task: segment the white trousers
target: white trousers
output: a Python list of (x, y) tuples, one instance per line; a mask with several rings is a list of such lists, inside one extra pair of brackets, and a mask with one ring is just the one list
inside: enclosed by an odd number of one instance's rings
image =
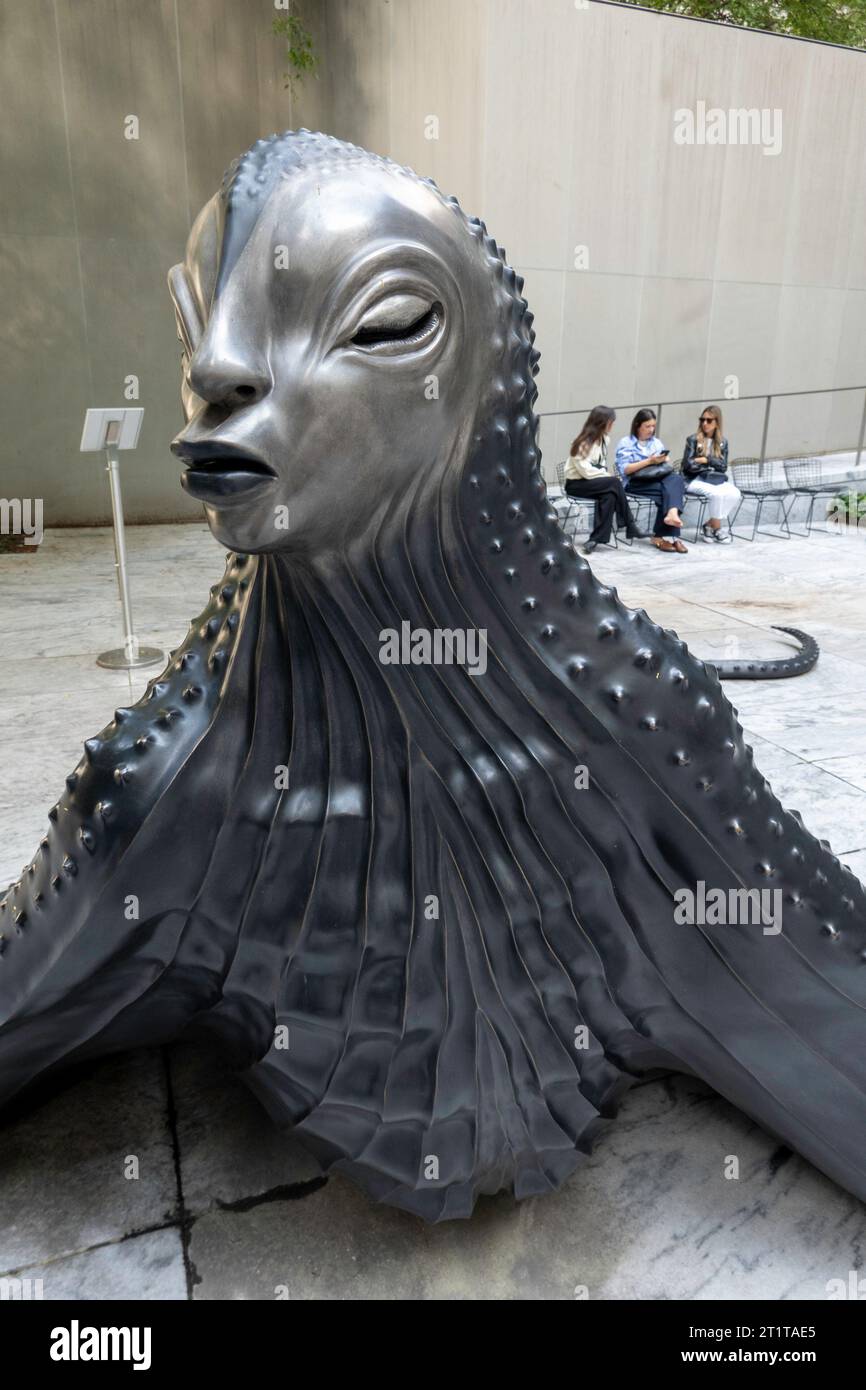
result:
[(690, 482), (687, 487), (687, 494), (704, 496), (708, 501), (707, 516), (711, 519), (724, 519), (738, 503), (741, 497), (741, 493), (734, 483), (728, 480), (715, 485), (699, 479)]

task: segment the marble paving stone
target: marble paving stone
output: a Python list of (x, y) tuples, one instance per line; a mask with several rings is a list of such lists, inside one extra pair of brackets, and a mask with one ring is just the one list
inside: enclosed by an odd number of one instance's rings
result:
[[(622, 550), (594, 553), (591, 567), (606, 581), (615, 584), (624, 602), (631, 603), (630, 586), (649, 587), (711, 609), (728, 621), (749, 621), (769, 627), (772, 623), (801, 627), (814, 633), (825, 651), (834, 651), (862, 669), (866, 666), (862, 596), (863, 550), (859, 547), (846, 547), (848, 579), (825, 586), (807, 582), (805, 572), (821, 563), (814, 549), (820, 542), (794, 541), (776, 547), (772, 541), (758, 541), (754, 547), (736, 543), (731, 547), (692, 546), (688, 556), (667, 556), (656, 554), (653, 562)], [(653, 617), (651, 605), (639, 599)], [(742, 560), (739, 552), (749, 552)]]
[(706, 608), (682, 602), (679, 608), (668, 616), (657, 616), (654, 605), (649, 611), (664, 628), (672, 628), (698, 658), (711, 661), (742, 656), (789, 656), (793, 645), (790, 640), (762, 626), (746, 622), (739, 622)]
[(170, 1065), (177, 1120), (178, 1142), (185, 1209), (192, 1215), (278, 1189), (306, 1183), (321, 1176), (318, 1164), (291, 1134), (278, 1130), (245, 1085), (223, 1064), (213, 1050), (199, 1045), (181, 1044), (171, 1050)]
[[(48, 689), (59, 695), (77, 694), (86, 690), (110, 703), (112, 699), (128, 700), (132, 690), (128, 672), (109, 670), (96, 665), (96, 652), (57, 658), (41, 658), (36, 655), (23, 660), (19, 651), (15, 661), (6, 663), (0, 671), (0, 699), (5, 710), (7, 700), (17, 697), (27, 699), (36, 691)], [(5, 632), (7, 625), (4, 617), (2, 625)]]
[(29, 1267), (19, 1277), (42, 1280), (42, 1296), (45, 1301), (79, 1300), (92, 1301), (118, 1300), (141, 1301), (186, 1300), (187, 1286), (180, 1232), (173, 1228), (144, 1234), (59, 1259), (48, 1264)]
[[(121, 635), (121, 616), (116, 584), (112, 532), (107, 528), (72, 528), (48, 531), (36, 557), (0, 556), (0, 577), (5, 595), (0, 630), (5, 638), (16, 637), (16, 659), (41, 655), (74, 657), (118, 645)], [(195, 525), (127, 527), (128, 563), (133, 610), (139, 639), (150, 641), (169, 626), (171, 646), (183, 637), (189, 619), (201, 610), (207, 600), (209, 586), (220, 578), (227, 553), (214, 541), (206, 527)]]
[[(70, 1253), (166, 1222), (174, 1216), (177, 1194), (173, 1149), (167, 1121), (167, 1102), (163, 1061), (159, 1051), (141, 1050), (88, 1065), (81, 1073), (59, 1081), (60, 1090), (40, 1101), (29, 1097), (17, 1114), (12, 1108), (0, 1128), (0, 1273)], [(124, 1176), (129, 1157), (138, 1159), (138, 1178)]]
[[(803, 700), (796, 702), (790, 690), (777, 695), (770, 694), (765, 685), (760, 691), (747, 687), (744, 680), (744, 689), (735, 691), (732, 703), (742, 726), (757, 738), (765, 738), (809, 763), (826, 762), (828, 756), (856, 756), (860, 726), (855, 713), (840, 708), (842, 702), (816, 692), (810, 709)], [(817, 732), (815, 744), (792, 745), (790, 739), (791, 732), (811, 728)], [(866, 691), (862, 701), (866, 709)]]
[(857, 708), (846, 710), (833, 703), (816, 701), (815, 705), (806, 710), (768, 709), (764, 712), (756, 712), (742, 722), (767, 738), (810, 762), (838, 756), (866, 754), (866, 720), (858, 720)]
[[(812, 708), (819, 724), (829, 720), (856, 723), (857, 706), (862, 705), (866, 709), (866, 692), (846, 685), (844, 677), (831, 677), (829, 669), (808, 686), (810, 698), (806, 701), (802, 691), (798, 694), (793, 688), (796, 677), (787, 683), (778, 682), (779, 689), (770, 690), (767, 683), (740, 682), (735, 687), (732, 682), (726, 686), (726, 692), (740, 715), (741, 721), (757, 725), (762, 721), (777, 720), (777, 727), (788, 727), (804, 722), (804, 716), (812, 718)], [(842, 689), (854, 707), (843, 708)]]
[(837, 623), (827, 623), (826, 614), (830, 606), (824, 591), (815, 591), (793, 581), (783, 587), (778, 595), (762, 587), (759, 591), (761, 596), (756, 599), (754, 577), (743, 576), (742, 580), (726, 583), (712, 602), (703, 605), (730, 622), (747, 621), (763, 626), (768, 632), (776, 625), (806, 629), (819, 639), (829, 633), (837, 634)]
[(840, 856), (842, 860), (857, 876), (861, 881), (866, 882), (866, 846), (857, 851), (844, 853)]
[(816, 766), (866, 793), (866, 752), (856, 754), (846, 754), (816, 761)]
[[(46, 622), (42, 605), (35, 603), (25, 608), (20, 605), (14, 614), (3, 617), (3, 631), (8, 640), (14, 641), (19, 659), (31, 657), (53, 658), (77, 656), (84, 652), (91, 652), (96, 656), (99, 652), (119, 646), (122, 640), (119, 613), (101, 616), (85, 602), (71, 599), (58, 622)], [(148, 633), (138, 630), (141, 641), (146, 640)]]
[(794, 754), (745, 728), (744, 733), (746, 743), (752, 748), (755, 766), (771, 781), (776, 771), (805, 766), (804, 762)]
[[(263, 1204), (244, 1212), (215, 1212), (197, 1221), (191, 1234), (190, 1255), (197, 1277), (195, 1299), (315, 1299), (574, 1300), (585, 1287), (589, 1299), (825, 1299), (827, 1282), (858, 1266), (860, 1245), (866, 1235), (866, 1209), (696, 1081), (671, 1077), (634, 1090), (584, 1165), (557, 1194), (516, 1204), (505, 1195), (479, 1202), (473, 1220), (428, 1227), (403, 1213), (372, 1205), (339, 1177), (301, 1200)], [(723, 1176), (731, 1155), (739, 1160), (739, 1178)]]

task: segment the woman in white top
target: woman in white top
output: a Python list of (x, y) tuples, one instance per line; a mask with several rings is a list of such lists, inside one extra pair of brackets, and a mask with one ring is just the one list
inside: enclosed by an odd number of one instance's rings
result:
[(642, 538), (647, 534), (639, 529), (630, 511), (622, 482), (607, 464), (607, 441), (616, 418), (615, 412), (610, 408), (598, 405), (590, 413), (581, 431), (572, 444), (565, 470), (565, 491), (569, 496), (594, 499), (595, 503), (595, 524), (588, 540), (581, 550), (584, 555), (590, 554), (601, 544), (607, 544), (610, 540), (614, 515), (619, 527), (624, 527), (629, 538)]

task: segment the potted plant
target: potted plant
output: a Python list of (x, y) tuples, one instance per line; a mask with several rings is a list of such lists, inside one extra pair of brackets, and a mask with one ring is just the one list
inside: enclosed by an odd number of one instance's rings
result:
[(862, 524), (866, 529), (866, 492), (852, 491), (845, 493), (840, 493), (829, 500), (827, 507), (827, 520), (832, 524), (858, 527)]

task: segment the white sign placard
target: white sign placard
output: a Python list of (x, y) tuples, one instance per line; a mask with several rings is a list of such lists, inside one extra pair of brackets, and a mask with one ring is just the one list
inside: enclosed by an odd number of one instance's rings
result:
[(109, 442), (119, 449), (127, 450), (136, 448), (140, 432), (144, 411), (142, 407), (117, 407), (115, 408), (89, 408), (86, 413), (80, 448), (82, 452), (101, 451)]

